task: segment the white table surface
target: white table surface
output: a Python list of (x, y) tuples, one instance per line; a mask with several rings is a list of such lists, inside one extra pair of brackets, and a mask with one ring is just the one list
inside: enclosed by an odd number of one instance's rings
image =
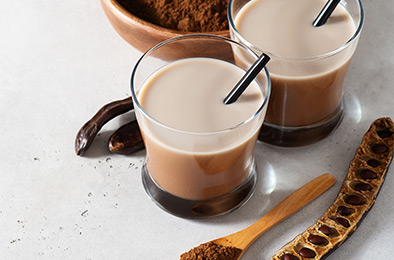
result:
[[(148, 197), (142, 186), (140, 173), (145, 151), (129, 156), (114, 155), (107, 151), (106, 142), (112, 132), (129, 120), (130, 113), (112, 121), (104, 127), (85, 157), (77, 157), (74, 152), (74, 138), (80, 127), (104, 104), (130, 95), (129, 84), (130, 72), (141, 53), (130, 46), (114, 31), (104, 14), (98, 0), (83, 1), (75, 0), (61, 1), (24, 0), (2, 2), (0, 9), (0, 199), (0, 259), (10, 260), (25, 259), (71, 259), (75, 260), (122, 259), (179, 259), (180, 254), (202, 243), (237, 231), (253, 223), (289, 194), (308, 181), (323, 173), (332, 173), (338, 182), (327, 192), (284, 222), (268, 231), (250, 247), (243, 259), (269, 259), (276, 251), (320, 217), (335, 198), (362, 137), (374, 119), (385, 116), (394, 117), (394, 1), (364, 0), (366, 16), (364, 29), (345, 82), (346, 117), (340, 127), (326, 139), (312, 146), (294, 149), (281, 149), (258, 143), (256, 155), (260, 175), (270, 167), (276, 178), (276, 185), (269, 198), (261, 193), (264, 183), (259, 182), (255, 194), (244, 207), (226, 216), (205, 220), (188, 220), (175, 217), (158, 208)], [(352, 237), (327, 259), (345, 260), (393, 259), (394, 251), (394, 166), (388, 172), (386, 181), (372, 210)]]

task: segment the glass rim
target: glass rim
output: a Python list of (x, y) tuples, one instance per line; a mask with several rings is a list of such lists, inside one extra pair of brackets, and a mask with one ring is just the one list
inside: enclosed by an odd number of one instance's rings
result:
[(168, 44), (172, 42), (179, 41), (184, 39), (197, 38), (206, 38), (218, 40), (223, 40), (236, 45), (241, 48), (245, 50), (257, 59), (258, 55), (250, 48), (243, 44), (226, 37), (210, 34), (201, 34), (197, 33), (193, 34), (179, 36), (168, 39), (159, 43), (148, 50), (141, 56), (133, 68), (130, 81), (132, 98), (137, 107), (149, 120), (162, 127), (170, 130), (176, 132), (193, 135), (210, 135), (219, 134), (227, 132), (232, 131), (241, 127), (256, 118), (267, 104), (270, 96), (271, 90), (271, 81), (269, 73), (267, 68), (265, 65), (264, 69), (267, 80), (267, 87), (266, 94), (264, 98), (263, 102), (256, 112), (252, 114), (249, 118), (234, 126), (220, 130), (207, 132), (198, 132), (188, 131), (177, 129), (160, 122), (150, 115), (141, 105), (138, 99), (135, 91), (134, 82), (135, 77), (140, 64), (145, 58), (161, 47)]
[[(364, 9), (361, 0), (357, 0), (359, 8), (360, 18), (359, 22), (355, 31), (351, 38), (344, 44), (337, 48), (329, 52), (317, 55), (302, 57), (283, 56), (274, 54), (274, 53), (267, 51), (263, 51), (258, 48), (245, 39), (236, 28), (232, 14), (232, 9), (234, 0), (229, 0), (227, 11), (227, 15), (229, 24), (230, 34), (232, 30), (237, 36), (243, 44), (250, 48), (255, 49), (268, 54), (271, 58), (282, 59), (297, 61), (305, 61), (317, 59), (323, 59), (334, 55), (340, 52), (345, 49), (353, 43), (360, 34), (362, 30), (364, 22)], [(341, 4), (342, 0), (340, 3)]]

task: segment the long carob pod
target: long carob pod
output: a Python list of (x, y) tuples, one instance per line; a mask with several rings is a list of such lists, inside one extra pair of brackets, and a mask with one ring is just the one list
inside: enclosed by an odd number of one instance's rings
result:
[(125, 113), (133, 109), (133, 104), (132, 99), (133, 98), (129, 97), (122, 100), (115, 101), (105, 105), (87, 122), (84, 124), (77, 134), (75, 141), (75, 151), (77, 155), (83, 155), (89, 147), (97, 134), (105, 123), (117, 116), (121, 114)]
[(393, 121), (389, 118), (381, 118), (374, 121), (364, 136), (361, 144), (357, 150), (354, 158), (351, 162), (347, 175), (336, 199), (323, 215), (312, 225), (279, 250), (270, 260), (291, 260), (314, 259), (324, 259), (337, 248), (354, 232), (373, 205), (384, 181), (386, 173), (393, 157), (394, 143), (394, 126)]

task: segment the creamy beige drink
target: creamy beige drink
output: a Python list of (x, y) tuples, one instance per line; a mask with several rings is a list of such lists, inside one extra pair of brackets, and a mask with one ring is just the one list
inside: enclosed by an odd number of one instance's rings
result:
[[(316, 28), (312, 24), (327, 0), (251, 0), (241, 7), (239, 11), (233, 11), (233, 25), (231, 33), (232, 37), (244, 43), (249, 43), (259, 53), (264, 52), (271, 56), (271, 60), (267, 67), (270, 73), (272, 82), (272, 91), (265, 121), (269, 125), (288, 128), (307, 127), (322, 124), (338, 111), (342, 97), (342, 85), (349, 63), (356, 45), (345, 44), (354, 37), (357, 27), (354, 20), (343, 5), (339, 4), (325, 25)], [(237, 0), (233, 0), (229, 2), (236, 7)]]
[[(215, 59), (205, 58), (189, 58), (170, 63), (159, 70), (146, 80), (137, 95), (140, 105), (151, 118), (138, 118), (143, 135), (147, 154), (146, 162), (149, 173), (159, 187), (177, 197), (193, 200), (201, 200), (217, 197), (227, 193), (240, 185), (250, 173), (253, 163), (253, 151), (261, 123), (254, 115), (259, 111), (263, 104), (265, 95), (257, 83), (253, 82), (235, 103), (228, 105), (223, 105), (223, 99), (235, 85), (245, 72), (241, 69), (230, 63)], [(243, 123), (248, 120), (252, 122)]]
[[(340, 5), (336, 8), (329, 19), (324, 26), (315, 27), (311, 24), (326, 2), (326, 0), (252, 0), (247, 3), (238, 14), (235, 19), (236, 27), (243, 37), (259, 49), (264, 51), (268, 51), (278, 56), (299, 58), (308, 57), (319, 55), (333, 51), (346, 43), (351, 38), (354, 33), (356, 28), (354, 22), (345, 8)], [(309, 73), (305, 70), (306, 76), (314, 73)], [(337, 63), (332, 65), (336, 67)]]

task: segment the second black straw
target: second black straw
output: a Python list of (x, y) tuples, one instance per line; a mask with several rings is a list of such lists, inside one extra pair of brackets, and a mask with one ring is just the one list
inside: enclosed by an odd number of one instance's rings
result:
[(318, 27), (326, 23), (326, 22), (338, 4), (339, 4), (340, 0), (328, 0), (328, 1), (323, 8), (319, 14), (316, 18), (313, 23), (313, 26)]

